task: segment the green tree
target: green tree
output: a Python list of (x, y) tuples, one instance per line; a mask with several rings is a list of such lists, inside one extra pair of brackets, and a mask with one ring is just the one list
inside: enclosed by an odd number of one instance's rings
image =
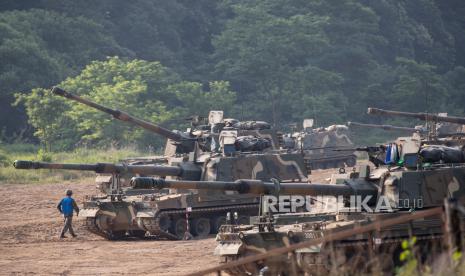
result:
[[(213, 41), (216, 48), (215, 56), (218, 62), (216, 66), (218, 73), (233, 81), (240, 93), (245, 96), (242, 100), (247, 112), (246, 116), (251, 116), (250, 111), (256, 111), (261, 118), (271, 119), (276, 125), (289, 118), (283, 118), (283, 113), (293, 108), (286, 103), (290, 92), (299, 95), (299, 91), (289, 91), (293, 76), (308, 65), (308, 60), (317, 57), (327, 45), (327, 39), (322, 30), (326, 23), (327, 18), (316, 15), (308, 10), (295, 10), (280, 13), (275, 6), (277, 1), (256, 1), (248, 3), (244, 2), (233, 6), (234, 18), (227, 22), (225, 30)], [(294, 7), (289, 3), (282, 3), (282, 7)]]
[(194, 114), (199, 114), (207, 112), (211, 110), (223, 110), (228, 117), (233, 116), (237, 112), (234, 108), (234, 104), (236, 101), (236, 93), (230, 89), (229, 81), (214, 81), (209, 83), (209, 90), (205, 91), (200, 83), (184, 81), (170, 86), (170, 90), (174, 93), (181, 103), (182, 108), (180, 110), (184, 116), (188, 116)]
[[(160, 62), (179, 74), (178, 80), (168, 83), (168, 93), (146, 94), (142, 100), (158, 100), (164, 104), (169, 112), (175, 112), (173, 119), (209, 108), (223, 107), (241, 118), (269, 120), (280, 126), (314, 116), (319, 125), (355, 120), (378, 120), (366, 115), (366, 107), (370, 105), (413, 111), (436, 110), (463, 115), (463, 68), (465, 64), (463, 0), (413, 0), (409, 1), (387, 0), (372, 1), (360, 0), (283, 0), (170, 1), (148, 0), (112, 0), (90, 1), (58, 0), (15, 1), (5, 0), (0, 5), (0, 120), (0, 134), (7, 137), (26, 126), (25, 112), (21, 105), (10, 107), (15, 91), (25, 92), (37, 87), (48, 87), (69, 77), (77, 76), (82, 69), (93, 60), (101, 60), (109, 56)], [(208, 103), (208, 99), (215, 99), (215, 87), (207, 83), (213, 79), (228, 80), (231, 87), (224, 91), (237, 91), (237, 105), (233, 108), (217, 99), (216, 105)], [(132, 76), (125, 76), (124, 87), (136, 90), (141, 87)], [(150, 76), (142, 76), (145, 85), (151, 90)], [(227, 103), (232, 101), (232, 97), (225, 97)], [(80, 88), (87, 91), (93, 87)]]
[[(209, 108), (226, 108), (234, 105), (235, 93), (230, 90), (228, 83), (223, 81), (211, 82), (209, 91), (203, 91), (199, 83), (182, 81), (178, 75), (159, 63), (140, 60), (125, 60), (115, 56), (104, 61), (95, 61), (88, 65), (78, 76), (66, 79), (58, 86), (92, 101), (114, 109), (120, 109), (132, 115), (157, 124), (161, 124), (168, 121), (179, 121), (189, 115), (208, 112)], [(45, 144), (61, 149), (68, 149), (78, 145), (96, 146), (113, 144), (118, 146), (129, 145), (138, 145), (143, 148), (149, 145), (157, 147), (161, 146), (165, 138), (146, 131), (139, 127), (115, 120), (109, 115), (84, 105), (55, 96), (43, 89), (33, 89), (31, 93), (18, 95), (17, 103), (24, 103), (29, 117), (29, 121), (36, 129), (35, 135)]]
[(24, 104), (28, 118), (28, 123), (34, 127), (35, 129), (34, 135), (38, 138), (47, 149), (50, 149), (54, 143), (54, 147), (61, 148), (66, 144), (71, 145), (76, 141), (70, 130), (71, 119), (65, 115), (69, 107), (65, 102), (57, 97), (52, 96), (49, 90), (40, 88), (36, 88), (27, 94), (16, 94), (16, 100), (15, 105)]
[(447, 108), (446, 110), (452, 114), (464, 116), (465, 115), (465, 111), (463, 107), (465, 102), (465, 67), (459, 66), (448, 72), (443, 76), (443, 80), (448, 90), (448, 97), (446, 98)]
[[(167, 111), (167, 105), (156, 97), (160, 96), (167, 102), (174, 100), (175, 95), (169, 93), (168, 86), (178, 80), (178, 76), (159, 63), (136, 60), (126, 62), (118, 57), (114, 57), (102, 62), (98, 61), (93, 62), (89, 65), (76, 77), (67, 79), (58, 85), (63, 88), (100, 104), (125, 111), (135, 116), (159, 123), (171, 118), (176, 111)], [(69, 148), (77, 144), (96, 145), (111, 144), (124, 145), (148, 142), (149, 138), (146, 132), (123, 122), (115, 121), (109, 115), (78, 103), (66, 100), (50, 94), (42, 89), (36, 89), (29, 94), (19, 96), (20, 101), (24, 102), (32, 125), (37, 129), (36, 134), (44, 143), (51, 143), (61, 148)], [(152, 133), (150, 138), (156, 146), (163, 140)]]
[(428, 64), (420, 63), (411, 60), (399, 58), (397, 61), (398, 65), (396, 69), (398, 78), (393, 87), (392, 93), (390, 101), (391, 105), (403, 110), (420, 111), (441, 112), (447, 109), (447, 103), (446, 101), (448, 94), (441, 75), (436, 72), (434, 66)]
[(118, 46), (106, 32), (101, 25), (83, 17), (71, 18), (61, 14), (43, 10), (32, 9), (25, 11), (12, 11), (0, 13), (0, 68), (0, 81), (2, 85), (0, 89), (0, 125), (8, 128), (9, 132), (23, 128), (25, 124), (21, 122), (24, 118), (21, 108), (12, 108), (11, 104), (14, 100), (13, 96), (14, 92), (27, 91), (35, 87), (47, 87), (62, 80), (67, 76), (74, 74), (91, 60), (102, 58), (108, 55), (113, 55), (123, 52), (122, 48)]
[(84, 16), (104, 26), (112, 35), (119, 45), (132, 51), (133, 55), (127, 57), (149, 60), (156, 60), (173, 69), (185, 78), (192, 80), (200, 80), (209, 74), (208, 56), (213, 50), (210, 39), (211, 35), (218, 32), (222, 25), (217, 22), (219, 12), (217, 1), (199, 0), (195, 1), (177, 0), (168, 1), (152, 0), (135, 0), (131, 1), (119, 0), (79, 1), (69, 0), (38, 0), (41, 8), (55, 11), (74, 17)]

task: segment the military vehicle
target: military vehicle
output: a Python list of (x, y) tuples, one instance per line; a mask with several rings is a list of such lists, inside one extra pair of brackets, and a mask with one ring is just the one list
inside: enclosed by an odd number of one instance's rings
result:
[[(400, 137), (392, 144), (366, 148), (371, 155), (378, 160), (373, 167), (366, 165), (361, 166), (355, 171), (342, 174), (331, 184), (321, 184), (266, 182), (254, 180), (240, 180), (233, 182), (217, 182), (175, 181), (147, 178), (135, 178), (131, 182), (134, 187), (145, 188), (154, 187), (162, 188), (171, 187), (206, 189), (223, 189), (265, 195), (292, 195), (285, 199), (287, 203), (280, 203), (281, 199), (271, 200), (262, 197), (263, 208), (261, 216), (252, 219), (252, 224), (248, 225), (233, 223), (222, 226), (217, 236), (218, 245), (214, 252), (225, 262), (263, 252), (272, 249), (327, 236), (345, 230), (420, 210), (442, 206), (445, 199), (453, 199), (465, 204), (465, 153), (462, 148), (452, 148), (445, 146), (426, 146), (413, 137)], [(434, 251), (439, 249), (444, 229), (439, 215), (416, 220), (339, 240), (297, 250), (294, 254), (289, 254), (243, 265), (227, 271), (232, 275), (255, 275), (260, 273), (269, 275), (318, 274), (333, 272), (341, 272), (351, 274), (366, 273), (375, 268), (392, 273), (393, 264), (401, 250), (400, 243), (415, 235), (419, 248), (427, 253), (423, 257), (434, 256)], [(278, 202), (278, 206), (290, 206), (299, 202), (291, 196), (304, 196), (310, 208), (305, 205), (299, 199), (300, 207), (305, 206), (304, 212), (297, 207), (294, 213), (273, 213), (270, 204)], [(327, 208), (329, 204), (324, 199), (329, 197), (336, 197), (332, 208)], [(372, 263), (370, 256), (378, 256), (376, 264)], [(392, 155), (394, 146), (398, 152)]]
[(422, 113), (402, 112), (398, 111), (386, 110), (375, 108), (368, 108), (368, 114), (372, 115), (393, 116), (398, 116), (416, 119), (425, 121), (426, 123), (422, 137), (427, 143), (442, 144), (453, 146), (460, 146), (465, 145), (465, 118), (461, 117), (449, 116), (445, 113), (440, 114)]
[(283, 137), (284, 144), (286, 148), (296, 152), (303, 152), (307, 166), (313, 169), (322, 169), (335, 168), (347, 166), (351, 167), (356, 164), (356, 157), (353, 152), (347, 151), (334, 151), (335, 148), (339, 149), (350, 148), (354, 146), (348, 135), (348, 127), (343, 125), (332, 125), (327, 127), (313, 128), (313, 121), (310, 119), (306, 119), (303, 124), (303, 128), (300, 132), (296, 132), (288, 134)]
[(195, 236), (207, 236), (210, 232), (215, 233), (223, 221), (226, 213), (235, 210), (241, 210), (241, 220), (247, 222), (250, 215), (258, 214), (259, 199), (254, 195), (240, 195), (232, 193), (189, 190), (173, 190), (161, 192), (152, 190), (133, 189), (121, 186), (121, 178), (128, 175), (156, 175), (175, 179), (221, 181), (230, 181), (242, 178), (247, 178), (267, 180), (271, 178), (276, 178), (285, 181), (306, 181), (307, 173), (301, 156), (294, 154), (251, 154), (231, 156), (214, 155), (204, 156), (200, 159), (187, 160), (182, 157), (178, 159), (172, 158), (172, 165), (135, 165), (102, 163), (94, 164), (64, 164), (22, 161), (15, 161), (14, 166), (18, 169), (58, 169), (95, 171), (100, 174), (97, 178), (99, 191), (103, 191), (103, 195), (92, 196), (85, 201), (81, 213), (86, 219), (87, 226), (90, 231), (110, 239), (117, 239), (126, 235), (135, 236), (142, 236), (148, 231), (150, 235), (172, 239), (182, 238), (186, 230), (186, 211), (191, 215), (191, 230)]
[[(154, 157), (138, 157), (128, 160), (131, 165), (143, 164), (156, 166), (163, 165), (180, 167), (182, 171), (194, 170), (198, 172), (196, 176), (172, 174), (169, 178), (199, 180), (234, 180), (239, 178), (268, 179), (275, 177), (284, 181), (306, 180), (308, 172), (301, 154), (276, 151), (280, 146), (280, 137), (266, 122), (258, 121), (239, 122), (233, 119), (223, 119), (223, 111), (213, 111), (209, 114), (208, 125), (204, 125), (198, 117), (194, 119), (193, 129), (186, 132), (173, 131), (134, 117), (124, 112), (108, 108), (67, 92), (55, 86), (51, 91), (55, 94), (74, 100), (112, 115), (116, 119), (128, 122), (167, 138), (164, 156)], [(171, 239), (179, 238), (187, 227), (185, 217), (186, 207), (195, 214), (190, 231), (199, 236), (205, 236), (210, 230), (215, 233), (224, 218), (224, 213), (234, 208), (242, 208), (244, 216), (240, 219), (246, 221), (249, 215), (258, 213), (258, 200), (256, 196), (251, 196), (178, 190), (171, 190), (168, 194), (155, 192), (150, 197), (144, 192), (138, 195), (139, 190), (120, 189), (120, 196), (115, 197), (110, 194), (90, 198), (85, 202), (82, 214), (90, 221), (100, 221), (100, 217), (109, 223), (100, 223), (100, 228), (91, 225), (91, 230), (109, 238), (117, 238), (126, 233), (130, 235), (148, 232), (152, 235)], [(112, 186), (127, 187), (126, 181), (133, 171), (125, 171), (123, 176), (118, 170), (109, 174), (100, 170), (96, 180), (99, 186)], [(103, 197), (110, 201), (109, 206), (113, 206), (115, 198), (119, 200), (116, 216), (108, 217), (101, 203)], [(136, 175), (146, 175), (151, 170), (141, 171), (135, 170)], [(140, 211), (130, 206), (139, 206), (144, 210)], [(136, 225), (143, 232), (135, 232)], [(141, 206), (151, 206), (146, 208)]]

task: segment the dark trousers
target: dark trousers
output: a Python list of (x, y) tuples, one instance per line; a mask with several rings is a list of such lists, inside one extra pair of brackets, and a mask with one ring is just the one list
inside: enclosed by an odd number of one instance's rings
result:
[(61, 236), (64, 236), (67, 231), (69, 230), (70, 234), (73, 236), (75, 236), (74, 229), (73, 231), (72, 224), (72, 220), (73, 216), (71, 215), (67, 216), (64, 216), (64, 226), (61, 232)]

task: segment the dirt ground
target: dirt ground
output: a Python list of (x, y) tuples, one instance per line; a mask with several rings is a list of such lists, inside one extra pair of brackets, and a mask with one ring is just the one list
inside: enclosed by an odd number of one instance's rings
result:
[[(73, 189), (78, 205), (86, 195), (93, 194), (95, 190), (92, 178), (77, 183), (57, 184), (0, 184), (0, 275), (30, 274), (89, 275), (148, 274), (159, 275), (180, 275), (217, 265), (219, 259), (212, 254), (216, 244), (213, 236), (208, 239), (184, 241), (164, 241), (150, 240), (128, 241), (107, 241), (100, 237), (87, 232), (82, 226), (82, 220), (78, 217), (74, 224), (74, 228), (79, 237), (60, 240), (58, 236), (63, 221), (56, 209), (56, 204), (63, 196), (65, 189)], [(315, 171), (312, 177), (312, 182), (320, 182), (331, 175), (332, 169), (323, 171)]]

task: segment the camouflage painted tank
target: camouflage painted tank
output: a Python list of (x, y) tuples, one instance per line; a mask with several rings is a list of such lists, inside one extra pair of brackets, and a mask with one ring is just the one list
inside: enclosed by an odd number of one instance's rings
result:
[[(239, 122), (233, 119), (223, 119), (223, 111), (210, 111), (207, 125), (201, 123), (199, 119), (188, 132), (173, 131), (134, 117), (124, 112), (108, 108), (67, 92), (55, 86), (51, 91), (55, 94), (71, 99), (109, 114), (115, 118), (138, 126), (167, 138), (164, 156), (156, 157), (139, 157), (127, 160), (130, 164), (165, 165), (199, 170), (199, 177), (187, 178), (183, 175), (172, 175), (171, 178), (198, 180), (233, 180), (240, 178), (269, 179), (273, 177), (284, 180), (305, 180), (308, 173), (301, 155), (276, 151), (280, 146), (279, 134), (270, 128), (266, 122), (256, 121)], [(187, 206), (196, 212), (198, 220), (193, 220), (191, 230), (198, 235), (206, 235), (207, 223), (214, 232), (224, 217), (224, 213), (239, 206), (248, 212), (243, 212), (245, 216), (256, 213), (258, 209), (258, 199), (254, 196), (214, 194), (172, 190), (167, 194), (159, 194), (155, 191), (150, 198), (144, 193), (137, 196), (138, 190), (123, 189), (118, 211), (124, 219), (115, 222), (107, 223), (105, 227), (99, 230), (102, 235), (109, 237), (118, 236), (113, 233), (123, 234), (125, 228), (129, 235), (137, 223), (138, 230), (162, 237), (179, 238), (181, 230), (186, 226), (184, 217)], [(123, 177), (120, 173), (104, 174), (100, 171), (96, 180), (100, 185), (111, 185), (117, 181), (121, 187), (127, 186), (128, 176), (135, 176), (128, 173)], [(91, 220), (98, 221), (103, 211), (98, 197), (92, 197), (84, 203), (84, 214)], [(141, 210), (134, 213), (131, 205), (145, 206)], [(135, 175), (147, 175), (147, 171)], [(112, 198), (107, 193), (106, 198)], [(126, 196), (130, 191), (131, 197)]]
[(94, 171), (100, 174), (97, 178), (100, 190), (105, 193), (100, 196), (92, 196), (85, 201), (80, 215), (86, 218), (87, 226), (90, 231), (111, 239), (121, 238), (125, 235), (142, 236), (148, 231), (150, 235), (171, 239), (177, 239), (183, 236), (187, 228), (186, 212), (190, 213), (190, 231), (196, 236), (207, 236), (210, 232), (215, 233), (224, 220), (226, 213), (240, 210), (242, 223), (248, 221), (250, 216), (258, 214), (259, 200), (256, 195), (248, 195), (225, 192), (218, 192), (177, 189), (166, 191), (133, 189), (129, 187), (123, 187), (120, 181), (124, 176), (143, 175), (156, 175), (173, 179), (219, 181), (229, 181), (244, 178), (268, 180), (272, 178), (280, 179), (284, 181), (307, 181), (307, 174), (302, 156), (295, 154), (288, 154), (269, 153), (263, 154), (207, 155), (171, 158), (170, 165), (82, 164), (62, 164), (22, 161), (15, 161), (15, 168), (20, 169), (54, 169), (87, 170)]
[[(260, 122), (251, 122), (237, 126), (238, 122), (233, 120), (222, 120), (222, 112), (210, 112), (210, 123), (208, 127), (199, 126), (197, 130), (186, 132), (172, 131), (129, 115), (121, 111), (108, 108), (77, 96), (55, 87), (53, 93), (82, 103), (107, 113), (120, 120), (132, 123), (152, 132), (162, 135), (168, 139), (164, 157), (135, 158), (131, 163), (151, 165), (159, 169), (159, 165), (177, 167), (184, 172), (192, 170), (198, 172), (196, 176), (174, 173), (170, 174), (172, 178), (197, 180), (206, 179), (220, 179), (233, 180), (239, 177), (266, 179), (276, 177), (285, 180), (293, 180), (306, 179), (307, 173), (302, 157), (297, 154), (281, 154), (271, 150), (277, 138), (271, 133), (268, 139), (261, 139), (248, 135), (268, 130), (266, 123)], [(97, 170), (98, 175), (96, 181), (100, 187), (117, 187), (118, 192), (103, 190), (103, 195), (90, 197), (85, 203), (81, 214), (87, 218), (87, 226), (91, 231), (112, 239), (118, 238), (126, 234), (140, 236), (147, 231), (152, 235), (169, 238), (178, 238), (185, 229), (186, 224), (184, 218), (187, 206), (198, 214), (191, 228), (195, 235), (206, 235), (209, 227), (215, 232), (225, 213), (233, 208), (242, 208), (244, 215), (257, 213), (258, 201), (255, 196), (198, 193), (191, 191), (171, 191), (164, 193), (136, 190), (125, 188), (128, 178), (135, 175), (157, 175), (156, 171), (118, 170), (108, 171)], [(90, 169), (84, 165), (80, 167), (47, 165), (50, 167), (68, 169)], [(257, 153), (257, 149), (270, 151), (266, 155)], [(244, 150), (254, 152), (253, 154), (243, 154)], [(239, 137), (238, 133), (247, 134)]]
[[(373, 167), (361, 165), (357, 171), (335, 176), (332, 184), (280, 183), (276, 181), (270, 183), (253, 180), (242, 180), (224, 183), (188, 182), (180, 182), (146, 178), (137, 178), (132, 180), (133, 186), (148, 187), (176, 187), (206, 189), (224, 189), (242, 192), (276, 196), (274, 203), (271, 196), (263, 196), (263, 215), (253, 219), (250, 225), (231, 224), (222, 226), (217, 236), (218, 243), (215, 253), (225, 262), (263, 252), (272, 249), (331, 235), (340, 231), (409, 213), (415, 210), (432, 208), (442, 206), (445, 199), (453, 199), (465, 204), (465, 163), (463, 149), (457, 148), (441, 147), (450, 159), (433, 161), (430, 157), (431, 146), (421, 146), (421, 141), (410, 137), (398, 139), (395, 143), (377, 147), (377, 151), (370, 149), (372, 156), (380, 161)], [(391, 274), (396, 257), (400, 252), (400, 243), (414, 235), (421, 250), (426, 250), (425, 258), (440, 247), (443, 227), (440, 216), (432, 216), (393, 226), (335, 241), (297, 250), (294, 254), (285, 255), (243, 265), (227, 272), (233, 275), (255, 275), (260, 273), (269, 275), (316, 274), (326, 274), (332, 271), (341, 272), (341, 266), (349, 274), (368, 272), (375, 267), (370, 256), (378, 255), (377, 267)], [(290, 202), (298, 202), (291, 196), (305, 196), (306, 203), (293, 212), (275, 213), (269, 206), (285, 206), (290, 206)], [(326, 199), (334, 199), (333, 207), (328, 209)], [(397, 155), (392, 155), (395, 145), (399, 151)], [(275, 205), (282, 200), (288, 204)], [(350, 271), (354, 268), (362, 270)], [(292, 195), (287, 198), (282, 195)]]
[(299, 151), (303, 153), (308, 167), (315, 169), (322, 169), (335, 168), (347, 166), (351, 167), (356, 164), (356, 157), (353, 152), (347, 151), (334, 151), (334, 149), (343, 149), (352, 148), (354, 145), (348, 135), (348, 130), (347, 126), (341, 125), (333, 125), (323, 128), (312, 128), (311, 120), (308, 119), (304, 121), (304, 127), (302, 131), (288, 134), (283, 138), (285, 145), (285, 147), (294, 151)]

